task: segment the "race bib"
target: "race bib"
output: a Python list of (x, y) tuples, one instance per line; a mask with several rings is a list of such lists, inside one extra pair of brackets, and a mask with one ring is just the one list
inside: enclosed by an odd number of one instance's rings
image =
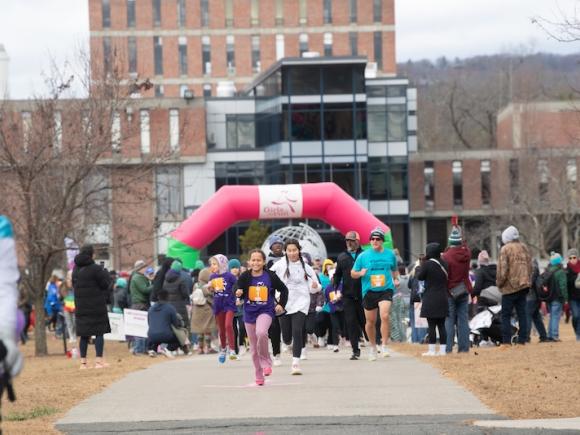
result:
[(371, 275), (370, 280), (372, 289), (373, 288), (384, 287), (386, 283), (386, 280), (385, 275), (381, 274), (377, 275)]
[(329, 293), (329, 298), (330, 302), (335, 302), (336, 300), (336, 292), (334, 291), (330, 292)]
[(213, 286), (214, 291), (221, 292), (223, 292), (225, 289), (225, 283), (223, 278), (221, 277), (217, 278), (214, 278), (211, 282), (212, 288)]
[(265, 286), (250, 286), (249, 289), (249, 295), (248, 297), (250, 302), (267, 302), (268, 300), (268, 288)]

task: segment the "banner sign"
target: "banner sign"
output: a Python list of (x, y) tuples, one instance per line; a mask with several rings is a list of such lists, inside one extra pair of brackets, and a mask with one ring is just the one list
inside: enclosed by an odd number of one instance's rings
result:
[(146, 338), (148, 335), (148, 324), (147, 311), (143, 311), (127, 309), (124, 309), (124, 334), (130, 336), (142, 337)]
[(120, 341), (125, 341), (124, 324), (124, 318), (123, 314), (113, 313), (109, 312), (108, 315), (111, 328), (111, 333), (103, 335), (105, 340)]
[(260, 202), (259, 219), (265, 219), (290, 218), (298, 218), (302, 217), (303, 205), (303, 198), (301, 185), (296, 184), (294, 185), (259, 185), (259, 198)]

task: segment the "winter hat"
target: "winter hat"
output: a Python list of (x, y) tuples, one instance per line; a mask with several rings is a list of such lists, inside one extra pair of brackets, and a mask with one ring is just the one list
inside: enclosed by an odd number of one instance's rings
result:
[(369, 237), (369, 239), (373, 238), (374, 237), (378, 237), (382, 239), (384, 242), (385, 238), (385, 233), (383, 229), (379, 227), (377, 227), (373, 229)]
[(485, 250), (483, 250), (479, 253), (477, 261), (478, 265), (488, 265), (490, 260), (488, 252)]
[(283, 240), (280, 236), (276, 235), (273, 235), (269, 238), (268, 243), (270, 250), (274, 244), (279, 244), (284, 245), (284, 241)]
[(171, 270), (175, 271), (176, 272), (181, 272), (183, 268), (182, 264), (178, 261), (176, 260), (172, 262), (171, 266)]
[(228, 271), (228, 261), (227, 257), (221, 254), (217, 254), (211, 257), (212, 258), (218, 263), (218, 274), (222, 274)]
[(554, 266), (559, 265), (562, 263), (562, 257), (559, 253), (555, 252), (551, 252), (550, 259), (550, 264)]
[(228, 270), (236, 269), (240, 269), (241, 268), (241, 264), (239, 260), (234, 258), (234, 259), (229, 260), (228, 265)]
[(568, 249), (567, 255), (568, 259), (570, 257), (578, 257), (578, 250), (573, 248), (569, 250)]
[[(439, 259), (441, 255), (442, 250), (440, 244), (436, 242), (432, 242), (427, 244), (425, 250), (427, 260), (431, 258), (435, 259)], [(418, 259), (417, 261), (417, 265), (421, 264), (420, 263)]]
[(457, 226), (454, 226), (449, 236), (448, 241), (449, 246), (457, 246), (461, 245), (463, 240), (461, 228)]
[(198, 281), (200, 285), (204, 285), (208, 283), (211, 275), (211, 272), (209, 268), (205, 268), (201, 270), (198, 276)]
[(204, 269), (205, 265), (204, 265), (203, 261), (198, 259), (195, 263), (194, 270), (197, 269), (201, 270)]
[(115, 283), (116, 287), (123, 288), (127, 288), (127, 280), (123, 278), (118, 278)]
[(360, 236), (358, 232), (354, 231), (348, 231), (345, 236), (345, 240), (355, 240), (360, 242)]
[(333, 266), (334, 266), (334, 262), (330, 259), (325, 259), (322, 265), (322, 271), (323, 273), (326, 272), (326, 268), (328, 265)]
[(515, 240), (519, 239), (519, 233), (516, 227), (514, 226), (510, 226), (503, 231), (502, 236), (502, 241), (505, 245), (506, 244)]
[(146, 263), (142, 260), (138, 260), (134, 263), (134, 267), (133, 269), (134, 271), (138, 271), (146, 267)]

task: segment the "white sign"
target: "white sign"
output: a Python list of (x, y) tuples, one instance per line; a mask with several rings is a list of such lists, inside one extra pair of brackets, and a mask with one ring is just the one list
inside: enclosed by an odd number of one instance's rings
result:
[(147, 311), (132, 310), (130, 309), (124, 309), (124, 334), (130, 336), (142, 337), (146, 338), (148, 335), (148, 326)]
[(303, 199), (301, 185), (259, 185), (260, 208), (259, 217), (261, 219), (294, 218), (302, 217), (303, 207)]
[(105, 334), (104, 337), (105, 340), (123, 341), (125, 340), (124, 325), (124, 318), (123, 314), (109, 312), (108, 315), (111, 328), (111, 333)]

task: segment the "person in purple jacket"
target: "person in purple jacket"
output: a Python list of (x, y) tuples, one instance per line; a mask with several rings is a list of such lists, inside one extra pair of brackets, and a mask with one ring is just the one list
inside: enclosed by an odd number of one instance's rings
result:
[(213, 311), (217, 324), (221, 347), (218, 357), (219, 363), (224, 363), (229, 349), (229, 358), (236, 361), (237, 357), (235, 350), (235, 341), (233, 327), (233, 319), (237, 310), (236, 306), (235, 287), (237, 280), (235, 276), (228, 271), (228, 259), (224, 255), (218, 254), (209, 259), (210, 269), (211, 273), (208, 285), (208, 289), (214, 293)]
[[(273, 271), (265, 269), (266, 259), (264, 252), (258, 249), (250, 251), (250, 269), (241, 274), (237, 284), (236, 296), (244, 300), (244, 322), (250, 342), (250, 348), (255, 371), (256, 385), (264, 385), (264, 376), (269, 376), (272, 372), (272, 363), (268, 349), (268, 331), (275, 316), (283, 313), (288, 297), (288, 290), (286, 286)], [(277, 291), (281, 294), (278, 302), (275, 297)]]

